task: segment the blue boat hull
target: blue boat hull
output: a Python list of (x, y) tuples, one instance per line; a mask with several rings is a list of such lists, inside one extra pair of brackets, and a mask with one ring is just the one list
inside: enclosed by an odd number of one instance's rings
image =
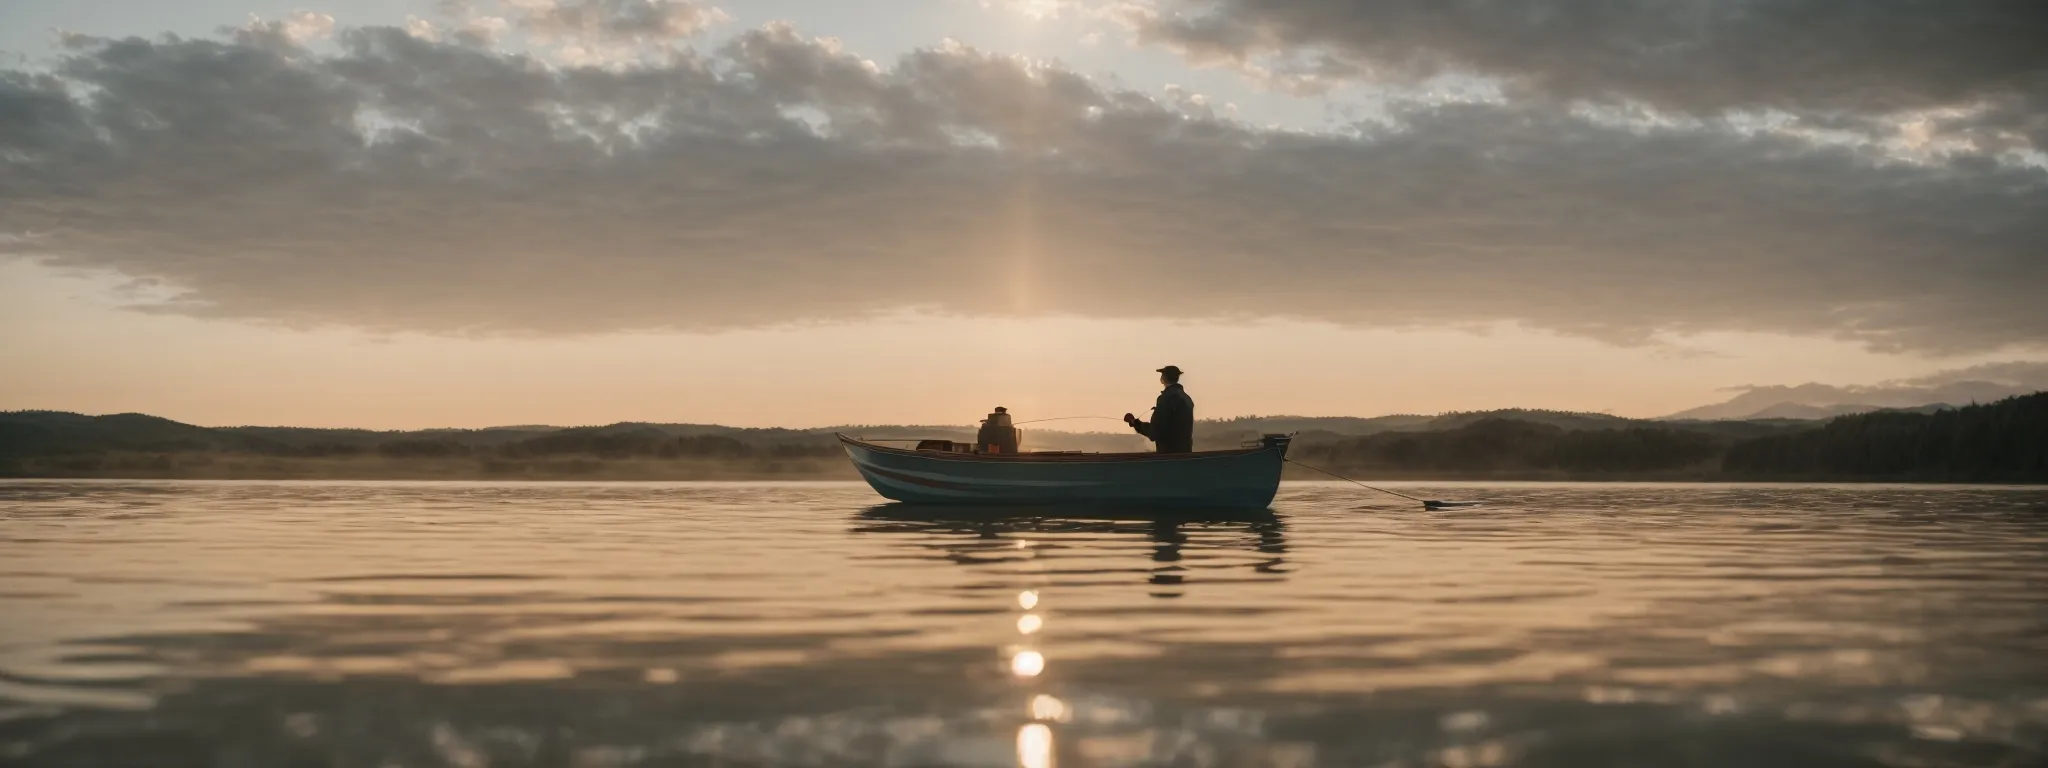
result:
[(1279, 485), (1287, 444), (1282, 438), (1253, 449), (1182, 454), (1109, 454), (993, 456), (932, 451), (914, 451), (880, 446), (841, 436), (842, 445), (863, 477), (882, 497), (906, 503), (967, 505), (1010, 504), (1110, 505), (1164, 508), (1263, 509), (1271, 504)]

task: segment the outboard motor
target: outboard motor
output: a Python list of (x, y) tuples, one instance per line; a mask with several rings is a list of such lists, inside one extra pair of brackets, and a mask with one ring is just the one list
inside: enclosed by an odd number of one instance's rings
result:
[(981, 423), (976, 442), (977, 452), (993, 454), (1014, 454), (1020, 451), (1021, 437), (1005, 407), (996, 407)]

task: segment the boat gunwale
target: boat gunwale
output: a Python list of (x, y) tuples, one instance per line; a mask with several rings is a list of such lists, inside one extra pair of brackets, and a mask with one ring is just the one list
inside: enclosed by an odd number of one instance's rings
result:
[(1285, 443), (1244, 448), (1180, 453), (1135, 452), (1125, 453), (1092, 453), (1070, 452), (1039, 454), (1026, 453), (1006, 454), (981, 454), (918, 450), (883, 446), (840, 433), (834, 433), (842, 444), (850, 444), (885, 454), (938, 461), (953, 461), (1022, 464), (1045, 463), (1122, 463), (1201, 460), (1250, 456), (1269, 451), (1284, 450)]

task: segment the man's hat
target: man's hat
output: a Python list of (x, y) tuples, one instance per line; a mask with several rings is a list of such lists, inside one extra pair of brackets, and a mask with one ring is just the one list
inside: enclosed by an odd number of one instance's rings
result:
[(1177, 366), (1169, 365), (1157, 370), (1157, 372), (1169, 374), (1176, 376), (1182, 375), (1183, 372)]

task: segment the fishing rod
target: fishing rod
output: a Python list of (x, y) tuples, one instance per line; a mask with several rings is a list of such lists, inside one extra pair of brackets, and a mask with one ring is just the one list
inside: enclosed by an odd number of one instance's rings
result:
[(1122, 422), (1122, 419), (1117, 417), (1097, 416), (1066, 416), (1059, 417), (1036, 419), (1018, 422), (1014, 422), (1012, 426), (1019, 426), (1027, 424), (1055, 421), (1089, 419), (1096, 419), (1118, 421)]
[[(1097, 419), (1117, 421), (1123, 421), (1119, 418), (1103, 416), (1066, 416), (1014, 422), (1013, 426), (1045, 422), (1069, 420), (1090, 419)], [(927, 438), (899, 438), (893, 439), (861, 438), (870, 442), (918, 442)]]
[[(1028, 424), (1057, 421), (1088, 419), (1096, 419), (1116, 421), (1122, 421), (1119, 417), (1096, 416), (1065, 416), (1013, 422), (1012, 426), (1020, 426)], [(882, 441), (909, 442), (917, 439), (906, 438), (907, 439), (879, 440)]]
[(1451, 501), (1424, 499), (1386, 489), (1368, 485), (1353, 479), (1290, 459), (1285, 459), (1286, 462), (1341, 480), (1346, 481), (1367, 489), (1403, 498), (1423, 504), (1426, 510), (1436, 510), (1480, 506), (1484, 502), (1470, 501)]

